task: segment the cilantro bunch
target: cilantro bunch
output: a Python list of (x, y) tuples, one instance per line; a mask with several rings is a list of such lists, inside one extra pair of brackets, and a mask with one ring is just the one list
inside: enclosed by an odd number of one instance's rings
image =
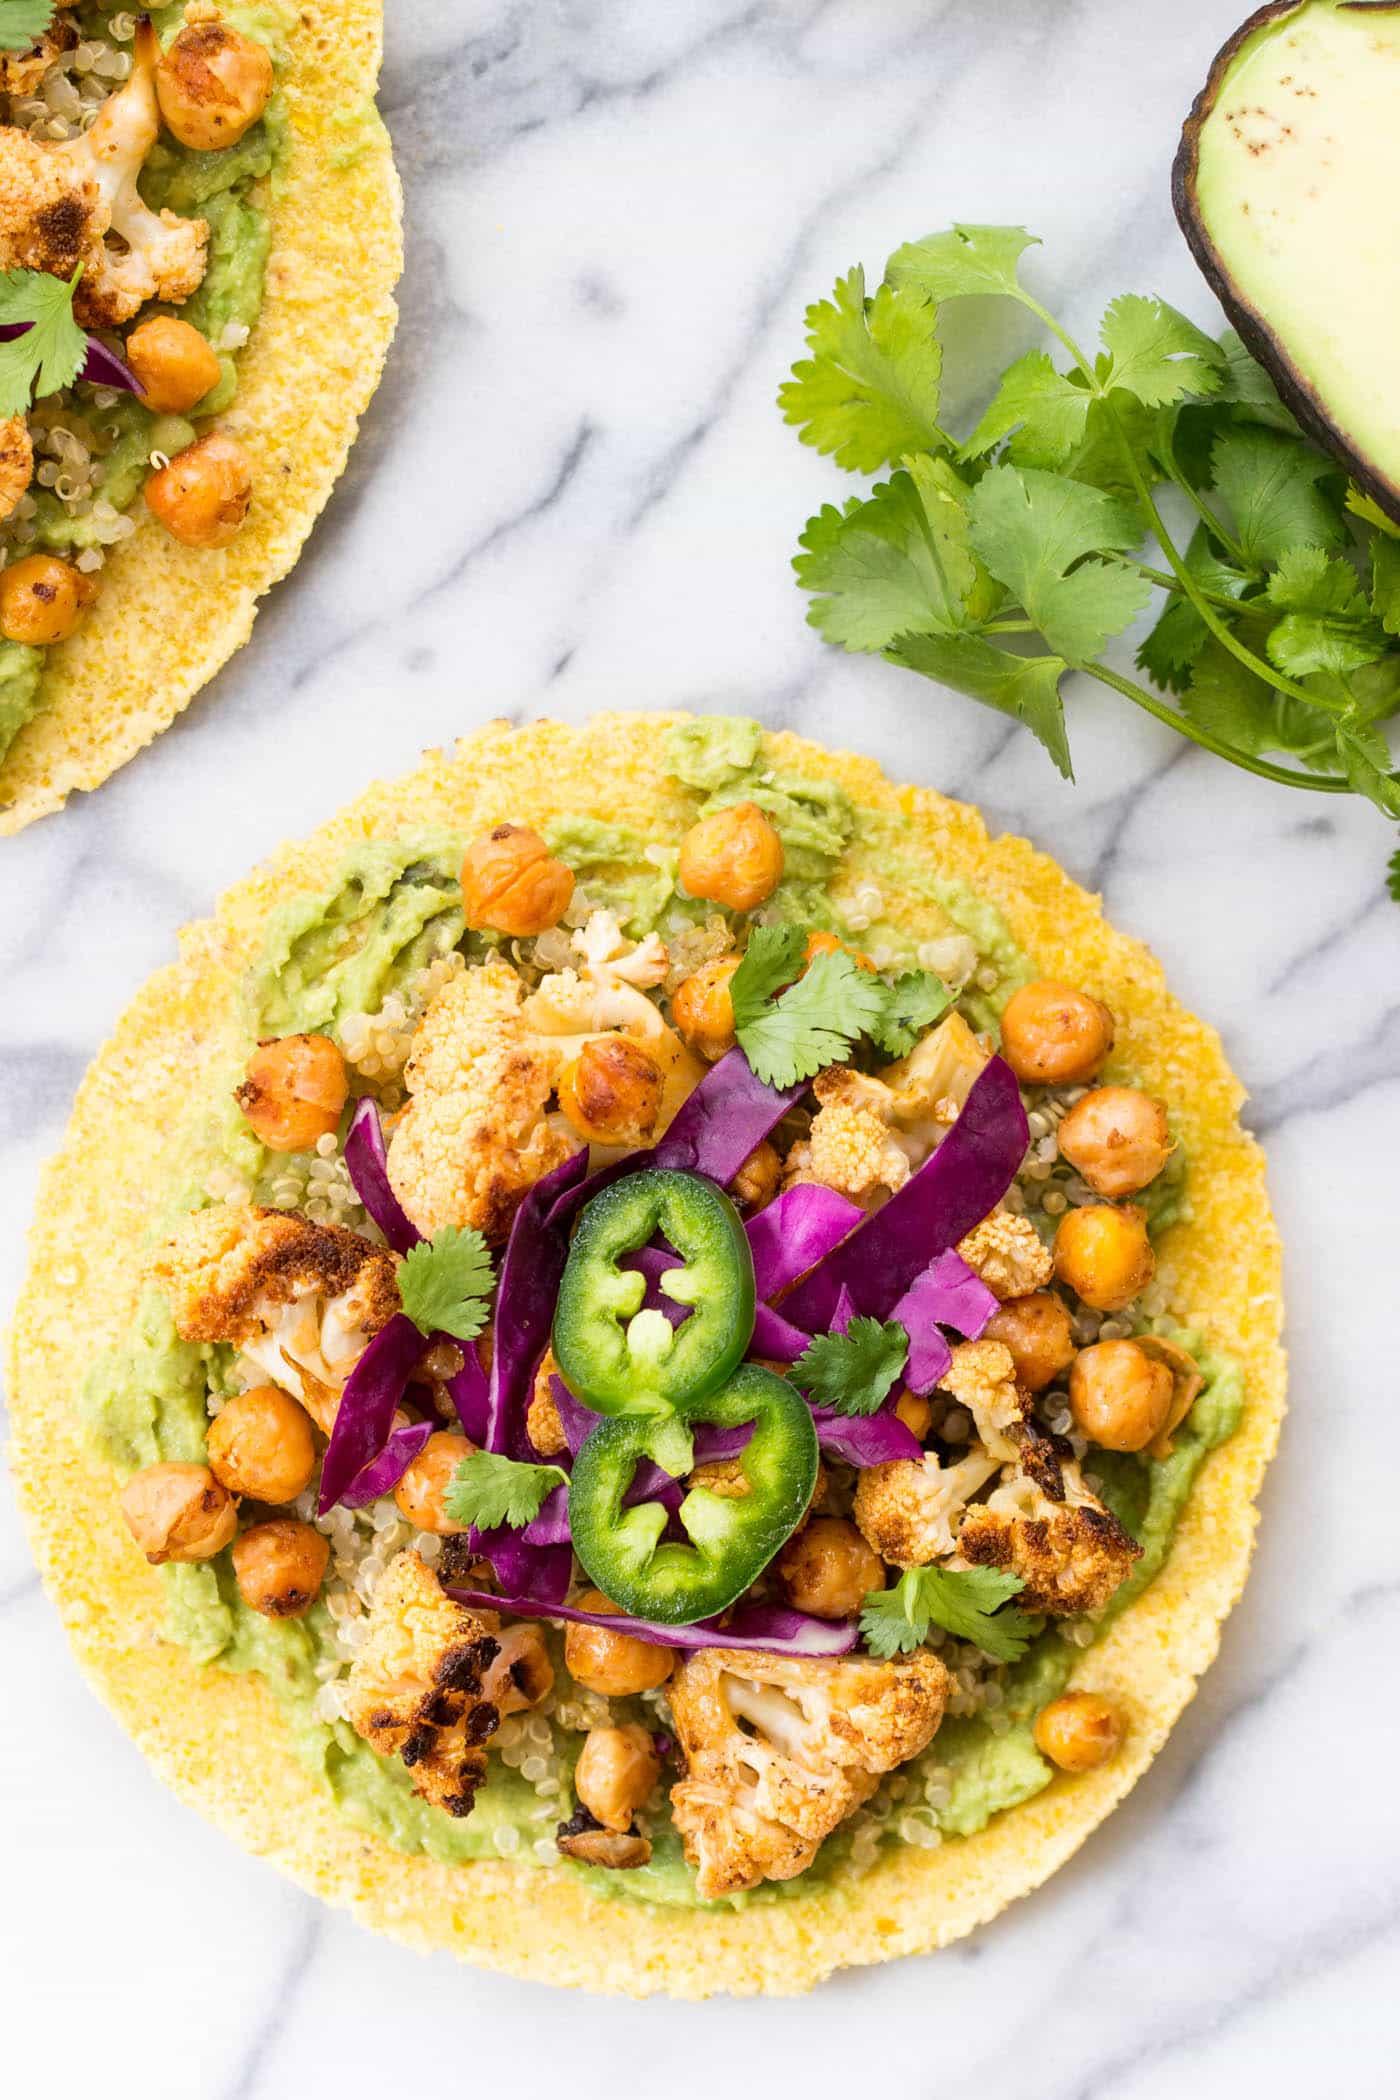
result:
[[(959, 226), (898, 249), (873, 297), (857, 267), (807, 313), (809, 357), (797, 363), (778, 400), (804, 441), (852, 472), (890, 477), (808, 521), (793, 567), (813, 601), (807, 617), (837, 647), (876, 654), (977, 699), (1030, 728), (1066, 778), (1073, 776), (1062, 694), (1071, 670), (1091, 676), (1202, 748), (1255, 775), (1315, 793), (1359, 794), (1400, 820), (1400, 780), (1382, 727), (1400, 707), (1400, 529), (1303, 433), (1233, 332), (1216, 342), (1163, 301), (1127, 293), (1108, 305), (1092, 355), (1018, 282), (1019, 259), (1035, 238), (1021, 228)], [(961, 440), (940, 423), (942, 360), (937, 321), (943, 301), (996, 294), (1024, 306), (1053, 337), (1068, 363), (1033, 348), (1000, 373), (977, 426)], [(1160, 591), (1166, 597), (1136, 657), (1143, 684), (1104, 661), (1105, 646), (1137, 620)], [(1390, 892), (1400, 901), (1400, 851), (1390, 861)], [(1187, 523), (1179, 535), (1164, 516), (1163, 501)]]

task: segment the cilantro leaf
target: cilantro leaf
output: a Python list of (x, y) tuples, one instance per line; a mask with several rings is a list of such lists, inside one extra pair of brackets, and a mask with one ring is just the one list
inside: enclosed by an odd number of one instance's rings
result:
[(977, 699), (1028, 727), (1050, 754), (1062, 776), (1074, 778), (1058, 682), (1069, 666), (1061, 656), (1021, 657), (978, 636), (939, 637), (927, 634), (905, 635), (885, 652), (889, 660)]
[(771, 926), (754, 925), (743, 958), (730, 983), (731, 1000), (737, 1032), (749, 1027), (764, 1015), (774, 998), (801, 975), (806, 949), (806, 935), (802, 928), (792, 925)]
[(993, 576), (1006, 585), (1055, 652), (1074, 664), (1097, 658), (1107, 638), (1128, 626), (1149, 600), (1151, 585), (1125, 568), (1088, 557), (1097, 549), (1125, 550), (1141, 539), (1141, 527), (1130, 506), (1116, 498), (1047, 472), (1002, 465), (993, 468), (976, 486), (969, 497), (972, 546)]
[(1339, 724), (1336, 730), (1336, 748), (1343, 770), (1355, 791), (1365, 796), (1389, 816), (1400, 818), (1400, 783), (1392, 777), (1393, 761), (1384, 735), (1373, 726), (1357, 722)]
[(491, 1531), (502, 1526), (518, 1530), (531, 1522), (556, 1487), (567, 1482), (567, 1475), (556, 1465), (519, 1462), (499, 1454), (476, 1450), (459, 1462), (443, 1496), (447, 1516), (457, 1524)]
[(1396, 848), (1388, 863), (1387, 874), (1387, 886), (1389, 894), (1395, 901), (1400, 902), (1400, 848)]
[(889, 259), (885, 276), (897, 286), (912, 286), (933, 300), (988, 294), (1018, 295), (1017, 262), (1026, 249), (1041, 243), (1023, 228), (958, 224), (948, 230), (902, 246)]
[(1099, 334), (1110, 361), (1102, 383), (1131, 393), (1148, 407), (1163, 407), (1187, 396), (1208, 396), (1219, 392), (1225, 377), (1225, 359), (1216, 343), (1178, 311), (1157, 298), (1125, 293), (1108, 305)]
[(967, 625), (966, 605), (979, 576), (970, 548), (965, 489), (945, 462), (923, 457), (841, 513), (829, 506), (808, 523), (794, 567), (801, 586), (814, 594), (807, 618), (830, 641), (852, 651), (879, 651), (905, 632), (953, 633)]
[(1336, 479), (1335, 463), (1303, 443), (1263, 429), (1239, 429), (1220, 436), (1212, 450), (1213, 483), (1234, 519), (1236, 536), (1248, 560), (1259, 568), (1279, 561), (1297, 547), (1333, 548), (1344, 544), (1348, 535), (1338, 503), (1318, 485)]
[(857, 267), (837, 282), (831, 299), (807, 308), (807, 340), (812, 356), (795, 364), (778, 397), (786, 422), (798, 426), (801, 441), (830, 456), (843, 468), (868, 472), (899, 464), (906, 454), (943, 449), (948, 442), (938, 423), (942, 353), (934, 328), (935, 310), (924, 294), (885, 283), (867, 300), (863, 268)]
[(739, 986), (744, 964), (731, 981), (737, 1039), (752, 1070), (763, 1083), (784, 1089), (830, 1065), (844, 1060), (852, 1045), (883, 1012), (889, 988), (842, 949), (818, 954), (782, 996), (755, 1009), (751, 1002), (751, 988)]
[[(1210, 631), (1196, 606), (1184, 594), (1170, 597), (1157, 622), (1137, 652), (1136, 662), (1162, 689), (1180, 693), (1187, 683), (1189, 670), (1210, 639)], [(1206, 590), (1238, 600), (1252, 587), (1254, 578), (1219, 558), (1204, 524), (1195, 531), (1184, 556), (1184, 565)]]
[(27, 413), (34, 397), (48, 395), (72, 383), (86, 361), (86, 336), (73, 317), (73, 297), (82, 272), (78, 270), (70, 283), (46, 273), (17, 269), (0, 273), (0, 324), (24, 326), (23, 334), (0, 343), (0, 419)]
[(1239, 407), (1242, 420), (1262, 425), (1295, 437), (1301, 436), (1299, 425), (1282, 401), (1269, 375), (1250, 353), (1235, 329), (1226, 329), (1219, 338), (1219, 347), (1224, 360), (1225, 376), (1217, 400)]
[(952, 1003), (952, 995), (942, 981), (931, 972), (919, 970), (900, 974), (886, 989), (886, 1003), (880, 1015), (869, 1023), (867, 1032), (875, 1043), (890, 1057), (898, 1059), (908, 1055), (925, 1032), (945, 1013)]
[(1372, 573), (1371, 606), (1386, 632), (1393, 636), (1400, 636), (1400, 539), (1378, 534), (1373, 540), (1371, 548)]
[(877, 1411), (896, 1383), (907, 1359), (909, 1333), (901, 1324), (861, 1315), (850, 1320), (845, 1332), (817, 1336), (790, 1368), (788, 1376), (815, 1403), (846, 1416), (869, 1416)]
[(492, 1259), (480, 1231), (449, 1226), (442, 1229), (433, 1239), (414, 1246), (398, 1268), (398, 1282), (404, 1310), (425, 1335), (443, 1332), (465, 1342), (479, 1335), (486, 1321), (486, 1302), (495, 1280)]
[(1059, 372), (1047, 352), (1033, 349), (1006, 369), (996, 393), (960, 453), (965, 461), (982, 457), (1013, 431), (1019, 432), (1015, 450), (1033, 453), (1036, 465), (1060, 466), (1083, 438), (1093, 398), (1082, 384)]
[(1348, 488), (1345, 503), (1348, 511), (1387, 537), (1400, 540), (1400, 523), (1385, 512), (1374, 498), (1353, 483)]
[(56, 0), (0, 0), (0, 51), (27, 51), (36, 45), (50, 26), (55, 10)]
[(1331, 557), (1321, 548), (1302, 547), (1286, 551), (1265, 589), (1265, 601), (1286, 615), (1269, 632), (1266, 645), (1271, 663), (1296, 679), (1321, 670), (1343, 675), (1383, 655), (1387, 646), (1384, 630), (1372, 618), (1355, 573), (1347, 561)]
[(861, 1614), (861, 1630), (873, 1654), (884, 1659), (920, 1646), (926, 1638), (931, 1624), (938, 1624), (958, 1638), (973, 1641), (994, 1658), (1005, 1661), (1019, 1660), (1037, 1629), (1037, 1621), (1018, 1609), (998, 1610), (1025, 1586), (1019, 1577), (998, 1569), (984, 1568), (962, 1571), (926, 1566), (907, 1570), (893, 1589), (870, 1593)]
[(1272, 751), (1290, 751), (1318, 770), (1330, 770), (1335, 753), (1334, 724), (1330, 717), (1297, 701), (1284, 698), (1213, 638), (1198, 658), (1181, 701), (1183, 712), (1203, 729), (1253, 756)]

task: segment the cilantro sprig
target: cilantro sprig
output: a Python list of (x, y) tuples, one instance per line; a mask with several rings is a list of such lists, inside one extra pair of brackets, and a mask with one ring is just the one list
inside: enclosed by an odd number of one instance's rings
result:
[[(1083, 672), (1192, 742), (1247, 772), (1306, 792), (1360, 795), (1400, 819), (1400, 777), (1383, 728), (1400, 707), (1400, 528), (1302, 432), (1233, 331), (1215, 341), (1163, 300), (1127, 293), (1103, 313), (1096, 351), (1082, 347), (1020, 281), (1020, 260), (1036, 240), (1023, 228), (958, 226), (897, 249), (872, 295), (856, 270), (808, 312), (808, 351), (778, 399), (803, 440), (847, 468), (887, 478), (809, 520), (794, 565), (813, 623), (834, 646), (875, 654), (976, 699), (1031, 729), (1065, 777), (1074, 778), (1064, 700), (1069, 674)], [(1062, 355), (1037, 346), (987, 378), (988, 405), (962, 441), (942, 421), (940, 307), (973, 295), (1011, 299), (1038, 320)], [(1113, 645), (1157, 600), (1155, 621), (1136, 652), (1142, 683), (1110, 659)], [(1188, 510), (1194, 530), (1181, 546), (1158, 501), (1163, 488)], [(1400, 902), (1400, 854), (1387, 884)]]
[(567, 1475), (556, 1465), (519, 1462), (498, 1454), (477, 1450), (459, 1462), (443, 1496), (447, 1516), (456, 1524), (490, 1530), (504, 1526), (517, 1530), (532, 1522), (553, 1490), (567, 1481)]
[(892, 1057), (906, 1056), (922, 1033), (948, 1008), (952, 998), (939, 979), (924, 970), (904, 973), (889, 983), (840, 948), (819, 953), (804, 967), (807, 935), (800, 927), (754, 927), (745, 955), (730, 984), (737, 1039), (753, 1072), (767, 1084), (784, 1089), (849, 1056), (856, 1042), (867, 1035)]
[(82, 274), (81, 265), (70, 282), (43, 272), (18, 269), (0, 273), (0, 325), (22, 327), (23, 333), (0, 343), (0, 419), (26, 414), (35, 395), (44, 396), (72, 383), (82, 369), (87, 355), (87, 336), (74, 317), (72, 301)]
[(918, 1648), (926, 1639), (931, 1625), (937, 1624), (955, 1636), (975, 1643), (995, 1659), (1008, 1662), (1018, 1660), (1039, 1628), (1036, 1620), (1017, 1608), (1001, 1608), (1025, 1586), (1019, 1577), (998, 1569), (948, 1570), (930, 1566), (908, 1569), (893, 1588), (868, 1594), (861, 1615), (861, 1631), (872, 1653), (883, 1659)]
[(415, 1245), (400, 1264), (397, 1277), (403, 1309), (426, 1336), (444, 1332), (463, 1342), (474, 1339), (485, 1325), (489, 1296), (495, 1281), (492, 1259), (483, 1236), (477, 1230), (446, 1227), (431, 1240)]
[(817, 1336), (791, 1366), (788, 1375), (813, 1403), (847, 1416), (869, 1416), (878, 1410), (899, 1378), (907, 1357), (909, 1336), (902, 1324), (866, 1316), (851, 1318), (844, 1332)]
[(38, 43), (50, 26), (56, 9), (56, 0), (0, 0), (0, 51), (28, 51)]

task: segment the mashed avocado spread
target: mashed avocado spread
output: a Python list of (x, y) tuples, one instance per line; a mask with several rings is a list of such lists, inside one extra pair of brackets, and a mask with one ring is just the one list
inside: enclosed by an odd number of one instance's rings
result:
[[(317, 1719), (316, 1696), (338, 1652), (325, 1596), (301, 1620), (269, 1620), (243, 1605), (224, 1554), (215, 1562), (166, 1566), (168, 1633), (203, 1664), (260, 1674), (280, 1704), (298, 1757), (324, 1777), (345, 1817), (403, 1850), (450, 1861), (506, 1856), (530, 1864), (572, 1802), (546, 1807), (520, 1773), (495, 1755), (471, 1816), (458, 1820), (415, 1796), (405, 1767), (377, 1755), (345, 1722)], [(479, 960), (492, 936), (465, 935), (457, 873), (464, 841), (434, 830), (357, 847), (326, 894), (290, 898), (268, 919), (261, 960), (246, 982), (246, 1039), (301, 1030), (336, 1031), (348, 1015), (373, 1012), (454, 947)], [(849, 901), (862, 887), (841, 864), (849, 845), (919, 903), (934, 937), (970, 936), (1000, 979), (993, 1007), (1030, 973), (998, 911), (955, 885), (938, 883), (901, 853), (898, 819), (860, 815), (840, 788), (772, 767), (757, 723), (714, 717), (671, 732), (667, 758), (704, 810), (745, 798), (760, 801), (783, 837), (789, 872), (767, 909), (874, 945), (870, 928), (850, 925)], [(159, 1460), (204, 1458), (209, 1395), (232, 1391), (232, 1350), (182, 1342), (160, 1293), (148, 1287), (128, 1340), (93, 1366), (80, 1405), (95, 1450), (123, 1473)], [(1032, 1741), (1035, 1715), (1068, 1681), (1079, 1647), (1052, 1627), (1003, 1675), (1000, 1712), (949, 1719), (903, 1777), (936, 1782), (939, 1803), (929, 1811), (944, 1837), (967, 1835), (1048, 1785), (1053, 1772)], [(1104, 1499), (1145, 1549), (1100, 1624), (1131, 1604), (1159, 1571), (1202, 1462), (1237, 1426), (1243, 1398), (1240, 1368), (1190, 1334), (1156, 1323), (1195, 1354), (1206, 1382), (1166, 1461), (1096, 1452), (1093, 1462)], [(658, 928), (665, 936), (710, 910), (678, 895), (674, 851), (592, 818), (563, 817), (548, 828), (550, 848), (571, 862), (591, 905), (613, 908), (634, 936)], [(215, 1069), (153, 1178), (164, 1196), (151, 1222), (153, 1242), (205, 1194), (211, 1174), (232, 1173), (263, 1202), (289, 1163), (266, 1153), (230, 1100), (237, 1071)], [(652, 1862), (623, 1874), (554, 1860), (617, 1899), (695, 1905), (694, 1877), (668, 1816), (654, 1822)], [(838, 1829), (808, 1873), (828, 1877), (849, 1858), (850, 1837)], [(783, 1900), (806, 1876), (728, 1899), (718, 1908)], [(880, 935), (902, 957), (918, 945), (906, 929)], [(900, 1808), (889, 1806), (887, 1837), (897, 1836)]]

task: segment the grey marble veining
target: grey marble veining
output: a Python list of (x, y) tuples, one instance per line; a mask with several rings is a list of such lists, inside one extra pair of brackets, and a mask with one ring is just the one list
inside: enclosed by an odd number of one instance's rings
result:
[(411, 248), (398, 345), (350, 470), (294, 578), (265, 605), (252, 644), (162, 741), (97, 794), (3, 847), (0, 884), (0, 1303), (14, 1297), (37, 1166), (58, 1140), (76, 1079), (142, 977), (173, 952), (173, 930), (286, 835), (307, 831), (365, 784), (486, 718), (663, 704), (750, 711), (983, 803), (993, 823), (1033, 834), (1160, 952), (1182, 997), (1217, 1023), (1252, 1093), (1288, 1247), (1294, 1409), (1265, 1496), (1256, 1571), (1201, 1694), (1132, 1798), (1050, 1886), (956, 1951), (838, 1981), (809, 2003), (616, 2007), (415, 1959), (324, 1912), (178, 1808), (77, 1680), (7, 1504), (0, 1518), (0, 1610), (8, 1684), (0, 1738), (7, 2086), (267, 2100), (336, 2080), (364, 2091), (448, 2078), (482, 2089), (614, 2094), (644, 2063), (666, 2093), (880, 2090), (948, 2100), (1139, 2100), (1394, 2089), (1400, 1799), (1390, 1781), (1400, 1710), (1393, 1669), (1400, 1595), (1383, 1475), (1393, 1437), (1394, 1176), (1400, 1101), (1400, 916), (1382, 895), (1383, 828), (1367, 809), (1275, 791), (1199, 757), (1106, 694), (1077, 692), (1071, 712), (1079, 785), (1060, 783), (1031, 739), (908, 676), (826, 652), (806, 627), (787, 565), (802, 521), (841, 481), (781, 424), (772, 395), (800, 344), (802, 307), (845, 268), (954, 218), (1025, 221), (1045, 238), (1031, 266), (1039, 290), (1083, 334), (1117, 290), (1155, 290), (1215, 318), (1172, 222), (1165, 185), (1176, 125), (1243, 0), (1191, 0), (1155, 10), (1108, 0), (458, 0), (392, 0), (384, 99), (407, 185)]

